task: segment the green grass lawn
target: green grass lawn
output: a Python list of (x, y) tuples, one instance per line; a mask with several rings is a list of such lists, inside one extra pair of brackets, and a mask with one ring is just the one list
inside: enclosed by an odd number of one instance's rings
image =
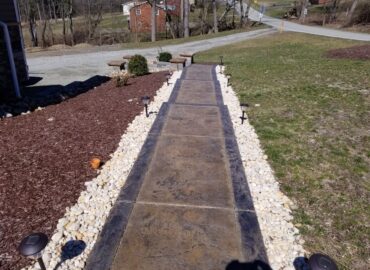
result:
[(219, 55), (224, 55), (227, 71), (232, 74), (232, 83), (241, 100), (252, 104), (260, 104), (260, 108), (253, 105), (248, 115), (259, 136), (260, 140), (284, 192), (297, 204), (298, 209), (294, 210), (294, 222), (306, 240), (305, 248), (312, 252), (319, 251), (327, 253), (334, 258), (343, 269), (368, 269), (370, 244), (370, 130), (370, 61), (327, 59), (324, 54), (329, 49), (351, 46), (362, 43), (300, 34), (284, 33), (211, 50), (196, 55), (195, 62), (218, 62)]

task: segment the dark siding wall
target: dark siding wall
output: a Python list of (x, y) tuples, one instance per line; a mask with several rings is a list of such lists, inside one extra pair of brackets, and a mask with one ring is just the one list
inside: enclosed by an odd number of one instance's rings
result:
[(17, 20), (17, 19), (14, 7), (13, 0), (0, 0), (0, 20), (7, 23), (10, 22), (16, 22)]
[[(25, 60), (23, 51), (21, 26), (17, 19), (16, 9), (14, 8), (14, 4), (13, 0), (0, 0), (0, 21), (7, 23), (12, 44), (14, 58), (17, 70), (17, 73), (19, 81), (22, 82), (26, 80), (28, 71), (27, 70), (26, 60)], [(12, 97), (14, 93), (11, 77), (10, 67), (6, 50), (5, 42), (4, 37), (4, 33), (0, 29), (0, 98), (3, 99), (7, 97)]]

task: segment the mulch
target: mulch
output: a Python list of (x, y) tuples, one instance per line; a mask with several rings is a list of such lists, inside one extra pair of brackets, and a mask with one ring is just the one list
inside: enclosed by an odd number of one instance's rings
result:
[(165, 80), (166, 72), (161, 72), (131, 79), (128, 86), (117, 88), (114, 81), (109, 81), (85, 93), (58, 104), (49, 106), (40, 111), (36, 111), (30, 114), (4, 119), (0, 121), (0, 252), (0, 269), (18, 269), (30, 264), (30, 260), (20, 257), (16, 249), (22, 238), (32, 232), (44, 232), (50, 237), (55, 229), (58, 221), (64, 214), (66, 208), (75, 204), (81, 191), (85, 189), (84, 183), (96, 177), (97, 173), (90, 166), (89, 162), (94, 157), (100, 157), (103, 162), (109, 160), (109, 155), (115, 151), (122, 135), (131, 121), (144, 109), (139, 98), (145, 95), (154, 96)]
[(345, 59), (367, 60), (370, 60), (370, 45), (362, 45), (358, 46), (355, 46), (346, 48), (338, 49), (331, 50), (326, 53), (326, 56), (330, 58)]

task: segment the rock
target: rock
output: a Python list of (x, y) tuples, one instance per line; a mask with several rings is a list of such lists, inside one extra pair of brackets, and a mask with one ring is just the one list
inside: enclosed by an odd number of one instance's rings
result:
[(63, 235), (61, 232), (58, 232), (54, 234), (51, 239), (53, 242), (59, 242)]
[(55, 120), (55, 118), (53, 117), (51, 117), (46, 120), (50, 122), (51, 122)]
[(10, 113), (6, 113), (5, 116), (5, 117), (9, 118), (14, 116)]

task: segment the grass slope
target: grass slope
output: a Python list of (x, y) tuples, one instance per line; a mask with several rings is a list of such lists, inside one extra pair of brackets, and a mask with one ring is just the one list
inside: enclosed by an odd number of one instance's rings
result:
[(361, 44), (356, 42), (298, 34), (284, 33), (207, 51), (197, 55), (196, 62), (218, 62), (219, 55), (224, 55), (227, 71), (232, 74), (232, 83), (241, 100), (261, 106), (253, 106), (248, 115), (259, 136), (266, 153), (284, 192), (297, 203), (298, 207), (294, 212), (295, 223), (306, 240), (305, 247), (311, 252), (322, 251), (335, 258), (342, 269), (368, 269), (369, 262), (370, 208), (370, 134), (369, 130), (370, 116), (370, 61), (326, 59), (324, 55), (325, 50)]

